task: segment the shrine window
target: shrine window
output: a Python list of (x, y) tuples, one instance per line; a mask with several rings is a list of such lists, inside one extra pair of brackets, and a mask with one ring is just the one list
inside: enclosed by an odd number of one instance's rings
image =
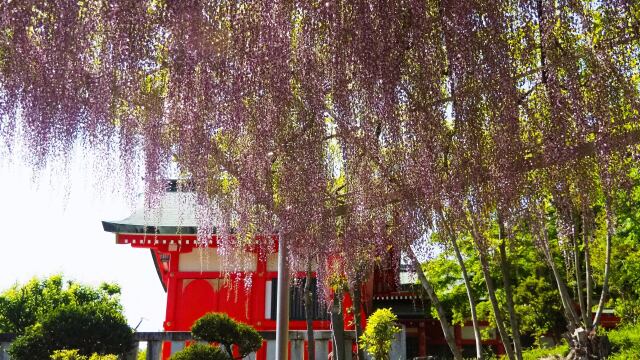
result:
[[(290, 289), (290, 320), (306, 320), (304, 301), (304, 290), (306, 279), (299, 279)], [(266, 302), (266, 307), (265, 318), (274, 320), (276, 319), (277, 305), (277, 293), (278, 283), (276, 278), (267, 281)], [(313, 320), (329, 320), (329, 315), (326, 306), (319, 301), (317, 289), (317, 281), (313, 277), (311, 286), (312, 292), (313, 316)]]

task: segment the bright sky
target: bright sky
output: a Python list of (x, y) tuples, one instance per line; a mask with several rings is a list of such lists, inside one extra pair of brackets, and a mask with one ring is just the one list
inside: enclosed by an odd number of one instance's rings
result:
[[(102, 230), (101, 220), (117, 220), (127, 217), (132, 209), (121, 195), (115, 195), (110, 191), (95, 191), (95, 181), (87, 164), (81, 160), (74, 160), (69, 170), (61, 175), (43, 175), (39, 181), (32, 180), (32, 172), (19, 160), (8, 161), (6, 153), (0, 153), (0, 188), (3, 192), (0, 208), (0, 226), (2, 230), (0, 237), (0, 292), (17, 282), (22, 283), (33, 277), (44, 277), (61, 272), (66, 278), (93, 285), (106, 281), (118, 283), (122, 289), (122, 301), (129, 324), (134, 328), (142, 318), (138, 331), (161, 331), (164, 317), (166, 297), (147, 249), (134, 249), (128, 246), (115, 244), (115, 235)], [(59, 184), (66, 182), (70, 184), (67, 188)]]

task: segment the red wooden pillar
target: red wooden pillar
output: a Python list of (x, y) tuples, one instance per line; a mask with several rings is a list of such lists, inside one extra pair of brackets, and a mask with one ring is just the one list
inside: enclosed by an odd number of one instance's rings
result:
[[(176, 330), (176, 309), (182, 290), (182, 280), (178, 278), (177, 273), (179, 269), (179, 252), (175, 251), (170, 253), (168, 274), (167, 283), (167, 301), (165, 321), (163, 325), (165, 331), (172, 331)], [(171, 354), (171, 343), (166, 341), (163, 345), (162, 354), (162, 359), (168, 359)]]
[(424, 320), (420, 320), (418, 324), (418, 330), (419, 352), (419, 356), (424, 357), (426, 357), (427, 353), (427, 344), (426, 329), (426, 325)]
[[(250, 295), (253, 297), (252, 302), (252, 314), (251, 314), (253, 325), (259, 330), (264, 329), (265, 315), (266, 277), (266, 259), (261, 258), (260, 254), (258, 254), (257, 266), (255, 276), (252, 283), (252, 287)], [(266, 360), (267, 356), (267, 350), (266, 352), (267, 343), (265, 340), (261, 349), (256, 354), (256, 360)]]
[(248, 296), (251, 296), (252, 308), (251, 318), (254, 326), (259, 330), (263, 329), (265, 319), (265, 312), (266, 280), (266, 260), (262, 259), (258, 256), (256, 271), (252, 283), (252, 287)]
[(171, 331), (175, 329), (176, 311), (176, 306), (178, 302), (178, 298), (182, 289), (178, 285), (182, 282), (177, 276), (179, 261), (179, 252), (172, 252), (169, 261), (169, 267), (167, 285), (167, 303), (164, 327), (165, 331)]

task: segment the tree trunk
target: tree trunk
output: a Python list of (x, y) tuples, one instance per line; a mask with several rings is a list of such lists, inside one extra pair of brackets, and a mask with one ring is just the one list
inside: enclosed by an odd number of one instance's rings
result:
[(548, 237), (543, 222), (542, 226), (539, 230), (542, 242), (542, 248), (546, 260), (551, 268), (558, 287), (568, 323), (569, 331), (565, 335), (568, 341), (571, 350), (567, 359), (576, 359), (585, 360), (595, 358), (604, 358), (609, 354), (610, 346), (607, 336), (596, 336), (594, 330), (598, 323), (594, 320), (593, 328), (589, 328), (580, 326), (580, 318), (576, 312), (566, 286), (559, 273), (551, 254)]
[(509, 360), (514, 360), (515, 356), (510, 339), (504, 327), (504, 322), (495, 293), (496, 291), (495, 285), (491, 276), (490, 271), (489, 263), (486, 257), (486, 239), (479, 233), (472, 213), (471, 227), (470, 227), (472, 236), (476, 244), (476, 248), (478, 251), (479, 258), (487, 290), (494, 315), (497, 328)]
[(591, 233), (586, 220), (586, 215), (583, 215), (583, 237), (584, 247), (585, 269), (586, 295), (586, 305), (588, 313), (588, 319), (587, 325), (590, 329), (592, 326), (592, 320), (591, 313), (592, 315), (593, 297), (593, 284), (591, 272), (590, 242)]
[[(361, 310), (362, 292), (361, 286), (362, 286), (360, 282), (356, 282), (353, 287), (351, 293), (352, 297), (354, 322), (354, 326), (356, 337), (356, 344), (359, 340), (359, 338), (362, 334), (362, 327), (360, 314)], [(363, 350), (358, 345), (358, 358), (361, 360), (365, 358)]]
[(510, 239), (510, 237), (504, 228), (504, 224), (502, 219), (498, 219), (499, 223), (501, 242), (499, 247), (501, 267), (503, 278), (503, 284), (505, 291), (507, 306), (512, 334), (515, 355), (518, 360), (522, 360), (522, 351), (521, 340), (519, 330), (519, 324), (513, 301), (513, 294), (511, 280), (511, 266), (506, 251), (506, 239)]
[(456, 236), (441, 212), (440, 211), (439, 215), (444, 229), (451, 243), (461, 270), (469, 303), (474, 333), (476, 348), (476, 357), (480, 360), (482, 359), (482, 342), (479, 324), (478, 322), (476, 310), (476, 305), (466, 267), (458, 245)]
[(311, 268), (311, 263), (310, 260), (307, 269), (304, 290), (304, 299), (305, 313), (307, 329), (307, 338), (308, 342), (307, 351), (307, 360), (315, 360), (315, 344), (313, 324), (313, 319), (314, 315), (313, 310), (313, 290), (311, 285), (313, 280)]
[(562, 277), (557, 268), (549, 247), (549, 241), (544, 222), (542, 222), (539, 230), (541, 238), (540, 239), (541, 245), (545, 259), (550, 267), (558, 288), (561, 299), (567, 320), (569, 324), (569, 329), (572, 333), (578, 327), (579, 319), (574, 307), (566, 285), (562, 279)]
[(491, 277), (489, 264), (486, 258), (486, 255), (479, 251), (479, 256), (481, 264), (481, 268), (485, 279), (487, 290), (498, 330), (506, 352), (509, 359), (513, 360), (515, 357), (511, 342), (504, 326), (504, 322), (495, 293), (496, 291), (495, 285)]
[(614, 234), (614, 226), (611, 207), (611, 198), (608, 192), (605, 190), (605, 206), (607, 230), (606, 245), (605, 265), (603, 279), (603, 284), (598, 306), (593, 322), (593, 328), (595, 329), (599, 324), (605, 301), (608, 295), (608, 282), (610, 274), (611, 250), (612, 238)]
[(333, 360), (345, 360), (345, 354), (344, 319), (342, 309), (342, 298), (343, 294), (341, 290), (339, 290), (334, 293), (331, 309), (331, 322), (333, 333)]
[(433, 306), (436, 308), (445, 339), (453, 355), (455, 360), (462, 360), (463, 358), (460, 350), (457, 346), (455, 340), (454, 332), (447, 319), (446, 313), (433, 288), (428, 281), (416, 256), (413, 249), (409, 248), (408, 253), (411, 263), (414, 268), (423, 287), (427, 293)]
[(586, 306), (583, 290), (583, 285), (581, 273), (580, 250), (578, 244), (576, 227), (577, 226), (574, 220), (573, 222), (571, 237), (573, 249), (573, 259), (575, 272), (576, 282), (576, 294), (578, 298), (582, 320), (586, 327), (589, 323), (588, 317), (590, 317), (590, 309), (587, 309), (587, 304)]

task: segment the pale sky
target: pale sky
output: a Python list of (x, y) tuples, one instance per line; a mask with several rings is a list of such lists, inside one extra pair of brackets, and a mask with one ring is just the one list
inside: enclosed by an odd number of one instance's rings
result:
[[(121, 298), (129, 324), (134, 328), (142, 318), (138, 331), (161, 331), (164, 317), (166, 297), (147, 249), (134, 249), (129, 246), (115, 244), (115, 235), (102, 230), (101, 220), (117, 220), (127, 217), (132, 209), (123, 196), (114, 193), (103, 186), (115, 181), (96, 182), (96, 177), (106, 175), (92, 175), (91, 166), (84, 160), (73, 160), (69, 170), (57, 175), (43, 174), (40, 180), (34, 181), (30, 169), (19, 160), (7, 158), (7, 153), (0, 153), (0, 187), (3, 193), (0, 203), (0, 292), (17, 282), (23, 283), (34, 277), (44, 277), (61, 272), (65, 278), (93, 285), (106, 281), (118, 283), (122, 289)], [(97, 192), (95, 183), (104, 183), (99, 186)]]

